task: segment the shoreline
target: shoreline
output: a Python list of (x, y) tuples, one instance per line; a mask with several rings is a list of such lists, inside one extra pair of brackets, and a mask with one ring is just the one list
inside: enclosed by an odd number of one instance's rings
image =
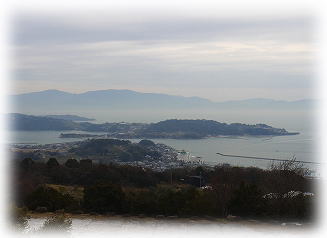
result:
[[(207, 136), (199, 138), (177, 138), (157, 137), (153, 138), (143, 137), (126, 138), (114, 137), (109, 137), (106, 135), (89, 134), (92, 136), (88, 137), (84, 137), (84, 136), (79, 137), (79, 135), (85, 135), (81, 133), (70, 133), (68, 134), (73, 134), (77, 136), (71, 137), (62, 137), (59, 135), (63, 134), (61, 130), (49, 130), (52, 132), (56, 132), (60, 133), (57, 138), (62, 139), (63, 141), (51, 143), (47, 143), (43, 144), (38, 142), (9, 142), (5, 144), (12, 146), (13, 145), (36, 145), (55, 144), (59, 144), (75, 142), (81, 141), (89, 139), (108, 139), (131, 140), (144, 140), (142, 139), (151, 140), (162, 140), (162, 139), (182, 141), (183, 140), (200, 140), (221, 138), (222, 139), (241, 139), (246, 140), (250, 138), (266, 138), (270, 139), (274, 137), (285, 136), (294, 136), (302, 134), (300, 132), (296, 132), (288, 134), (278, 135), (251, 135), (247, 134), (243, 135), (227, 135)], [(23, 131), (26, 132), (46, 132), (46, 130), (31, 130), (29, 131)], [(21, 130), (12, 130), (14, 131), (9, 131), (9, 133), (15, 132), (16, 133), (20, 131)], [(64, 139), (76, 139), (73, 141), (64, 141)], [(106, 133), (104, 132), (98, 132), (101, 133)], [(90, 131), (85, 131), (86, 133)]]

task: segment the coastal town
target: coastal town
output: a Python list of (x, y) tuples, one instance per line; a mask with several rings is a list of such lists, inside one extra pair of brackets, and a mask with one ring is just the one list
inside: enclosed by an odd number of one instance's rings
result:
[[(156, 144), (151, 141), (151, 146), (147, 146), (147, 150), (160, 155), (156, 157), (146, 153), (142, 159), (123, 161), (118, 156), (102, 155), (97, 155), (99, 154), (80, 156), (73, 152), (74, 149), (78, 149), (83, 143), (98, 140), (107, 140), (103, 138), (100, 139), (88, 139), (80, 141), (62, 143), (44, 144), (11, 144), (9, 149), (14, 158), (19, 159), (23, 159), (26, 157), (30, 157), (34, 160), (40, 162), (47, 162), (48, 159), (52, 157), (57, 159), (59, 163), (65, 163), (66, 160), (71, 159), (75, 159), (78, 161), (85, 159), (90, 159), (95, 164), (105, 164), (114, 163), (124, 165), (128, 165), (151, 169), (155, 171), (163, 171), (169, 169), (175, 168), (190, 167), (205, 166), (205, 164), (200, 157), (191, 156), (190, 153), (183, 150), (179, 151), (167, 145), (159, 143)], [(127, 141), (125, 140), (116, 140), (119, 141)], [(138, 143), (130, 143), (133, 145)], [(142, 141), (148, 141), (147, 139)]]

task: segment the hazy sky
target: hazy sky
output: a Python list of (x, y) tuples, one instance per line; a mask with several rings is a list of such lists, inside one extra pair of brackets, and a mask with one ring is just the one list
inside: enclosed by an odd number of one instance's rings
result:
[(13, 20), (12, 50), (13, 54), (13, 66), (12, 70), (14, 93), (37, 91), (49, 89), (57, 89), (70, 92), (82, 92), (101, 89), (127, 89), (145, 92), (154, 92), (188, 96), (198, 96), (217, 101), (260, 97), (291, 100), (310, 98), (315, 76), (314, 63), (314, 21), (310, 17), (291, 15), (272, 15), (265, 17), (219, 17), (214, 14), (177, 14), (165, 12), (128, 12), (111, 10), (99, 13), (93, 12), (74, 14), (70, 13), (52, 14), (17, 14)]

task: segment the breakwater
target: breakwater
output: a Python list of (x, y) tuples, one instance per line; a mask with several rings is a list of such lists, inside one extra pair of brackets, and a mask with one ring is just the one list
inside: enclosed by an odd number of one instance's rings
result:
[[(261, 157), (250, 156), (236, 155), (225, 154), (219, 153), (217, 152), (216, 154), (223, 156), (229, 157), (246, 158), (250, 159), (265, 160), (273, 161), (288, 162), (292, 160), (282, 159), (267, 158)], [(304, 163), (313, 164), (322, 164), (317, 162), (302, 161), (294, 160), (294, 162)]]

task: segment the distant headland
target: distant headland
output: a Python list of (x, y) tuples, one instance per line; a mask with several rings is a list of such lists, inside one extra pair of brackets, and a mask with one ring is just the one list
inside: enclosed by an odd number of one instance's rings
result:
[[(300, 134), (297, 132), (289, 132), (283, 128), (276, 128), (262, 123), (253, 125), (238, 123), (232, 123), (230, 124), (219, 122), (212, 120), (199, 119), (195, 120), (185, 119), (173, 119), (162, 121), (155, 123), (124, 123), (126, 122), (115, 123), (117, 122), (97, 124), (88, 122), (77, 122), (70, 120), (56, 118), (45, 116), (34, 116), (15, 113), (8, 114), (8, 115), (12, 130), (20, 130), (39, 131), (50, 130), (55, 131), (74, 130), (92, 132), (105, 132), (107, 137), (127, 139), (138, 138), (148, 139), (155, 138), (189, 139), (200, 139), (208, 137), (229, 136), (276, 136), (293, 135)], [(71, 134), (75, 138), (78, 134)], [(69, 134), (65, 135), (61, 135), (67, 137)]]

